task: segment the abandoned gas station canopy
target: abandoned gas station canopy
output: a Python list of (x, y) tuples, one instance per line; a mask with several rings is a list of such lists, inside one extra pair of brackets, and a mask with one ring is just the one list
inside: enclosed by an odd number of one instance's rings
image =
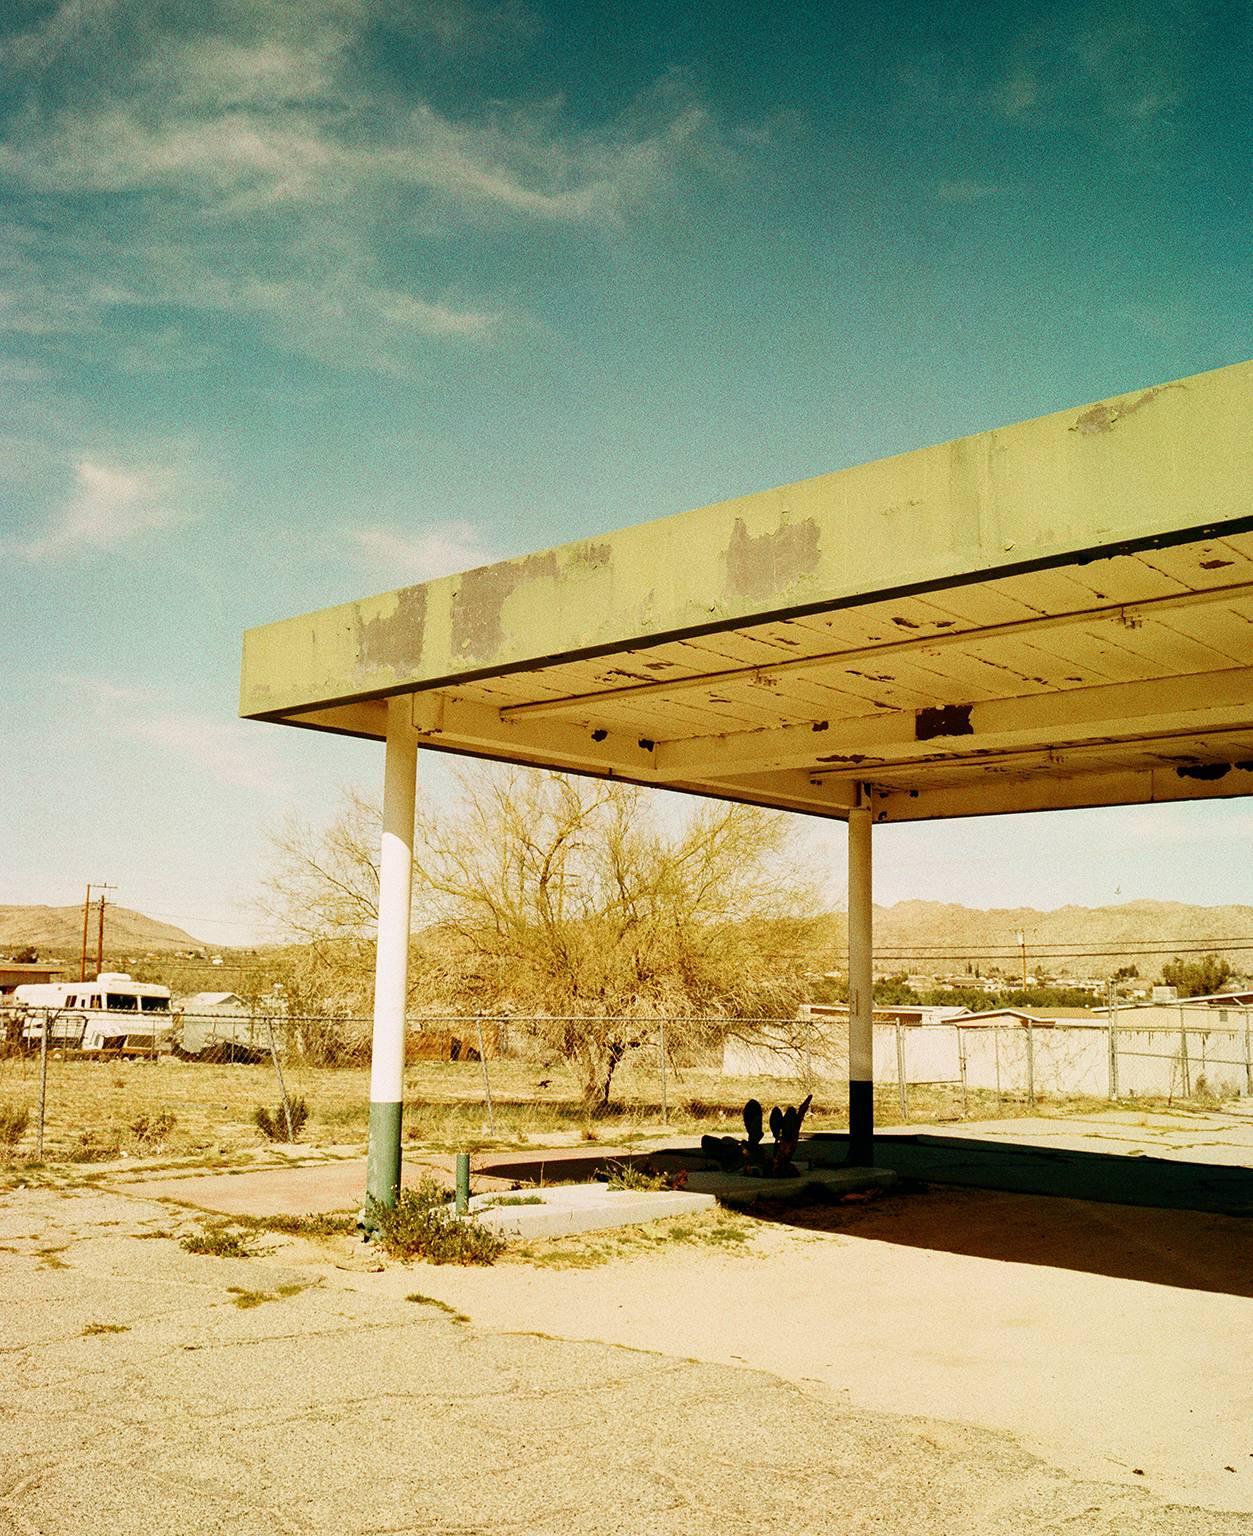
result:
[(877, 822), (1253, 793), (1253, 518), (1249, 407), (1253, 365), (1243, 364), (715, 505), (251, 630), (244, 639), (241, 713), (247, 717), (385, 739), (389, 696), (410, 695), (417, 742), (431, 748), (595, 774), (838, 818), (868, 801)]

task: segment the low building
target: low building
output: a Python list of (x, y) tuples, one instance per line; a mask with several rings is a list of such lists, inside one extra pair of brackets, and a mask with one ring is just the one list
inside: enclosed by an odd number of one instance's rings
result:
[(1115, 1014), (1121, 1028), (1214, 1028), (1224, 1026), (1248, 1028), (1253, 1018), (1253, 990), (1236, 990), (1221, 993), (1169, 1000), (1156, 999), (1137, 1003), (1122, 1002), (1113, 1010), (1106, 1008), (1099, 1010), (1102, 1022), (1107, 1022), (1111, 1012)]
[(269, 1032), (264, 1021), (256, 1019), (252, 1009), (245, 999), (232, 992), (203, 991), (176, 1000), (173, 1008), (178, 1016), (177, 1034), (179, 1054), (205, 1060), (238, 1061), (257, 1061), (270, 1052)]
[(1102, 1012), (1089, 1008), (1045, 1005), (1031, 1008), (1023, 1008), (1006, 1006), (988, 1010), (964, 1011), (948, 1020), (962, 1027), (1014, 1026), (1044, 1028), (1060, 1025), (1072, 1026), (1103, 1025), (1107, 1022)]
[(32, 962), (0, 961), (0, 1000), (10, 998), (18, 985), (50, 983), (63, 977), (67, 969), (66, 962)]

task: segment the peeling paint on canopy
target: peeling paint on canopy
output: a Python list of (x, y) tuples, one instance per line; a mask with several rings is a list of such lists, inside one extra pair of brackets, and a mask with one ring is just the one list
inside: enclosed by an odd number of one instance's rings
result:
[(623, 778), (834, 817), (869, 798), (880, 820), (1253, 793), (1253, 466), (1250, 461), (1253, 365), (1245, 364), (715, 505), (253, 630), (245, 636), (241, 714), (377, 738), (386, 731), (380, 698), (411, 693), (414, 730), (427, 747)]

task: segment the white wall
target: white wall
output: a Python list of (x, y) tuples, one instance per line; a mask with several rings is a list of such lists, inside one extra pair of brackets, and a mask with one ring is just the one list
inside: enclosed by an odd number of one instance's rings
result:
[[(1179, 1007), (1169, 1006), (1170, 1024), (1140, 1025), (1140, 1016), (1150, 1010), (1135, 1010), (1136, 1028), (1119, 1026), (1114, 1035), (1115, 1059), (1112, 1063), (1110, 1028), (1102, 1024), (1041, 1026), (933, 1025), (899, 1028), (899, 1048), (904, 1060), (904, 1080), (910, 1084), (961, 1083), (963, 1062), (967, 1087), (1016, 1094), (1112, 1096), (1184, 1097), (1203, 1088), (1222, 1097), (1253, 1094), (1253, 1039), (1245, 1023), (1253, 1025), (1253, 1009), (1231, 1009), (1226, 1024), (1219, 1027), (1213, 1009), (1186, 1008), (1181, 1028)], [(809, 1029), (790, 1023), (747, 1040), (727, 1040), (723, 1055), (723, 1075), (841, 1082), (847, 1080), (847, 1046), (841, 1030), (822, 1024)], [(874, 1026), (874, 1071), (876, 1082), (898, 1083), (898, 1031), (895, 1025)]]

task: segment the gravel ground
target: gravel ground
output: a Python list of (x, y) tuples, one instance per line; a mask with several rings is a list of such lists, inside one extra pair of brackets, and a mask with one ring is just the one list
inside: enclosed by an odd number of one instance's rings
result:
[[(1251, 1517), (1169, 1502), (1149, 1488), (1085, 1478), (1030, 1453), (1016, 1435), (948, 1420), (866, 1410), (821, 1380), (685, 1357), (678, 1346), (643, 1348), (463, 1322), (404, 1296), (481, 1278), (418, 1266), (364, 1274), (340, 1244), (277, 1239), (260, 1258), (226, 1259), (190, 1255), (162, 1232), (187, 1219), (160, 1204), (117, 1193), (18, 1189), (0, 1197), (0, 1353), (6, 1388), (0, 1401), (0, 1531), (48, 1536), (228, 1533), (232, 1536), (496, 1533), (789, 1533), (999, 1536), (1070, 1532), (1091, 1536), (1249, 1536)], [(639, 1297), (677, 1256), (659, 1253), (579, 1276)], [(769, 1263), (689, 1251), (681, 1261), (711, 1275), (768, 1276)], [(557, 1286), (565, 1275), (511, 1264), (516, 1284)], [(811, 1232), (785, 1238), (797, 1247), (846, 1240)]]

